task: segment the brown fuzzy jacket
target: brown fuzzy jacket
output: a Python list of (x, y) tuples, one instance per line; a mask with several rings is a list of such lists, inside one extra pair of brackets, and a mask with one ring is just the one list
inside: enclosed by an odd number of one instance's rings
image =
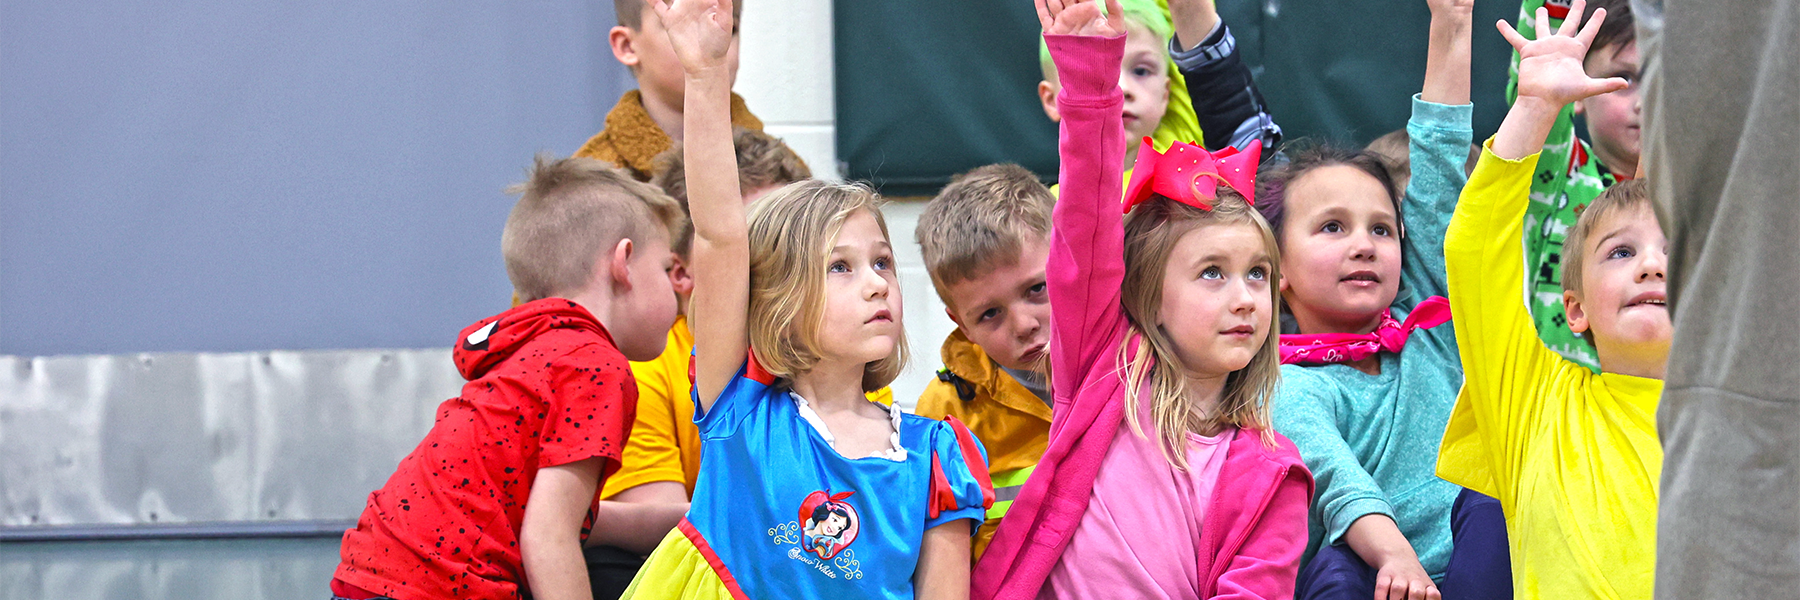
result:
[[(626, 169), (635, 178), (641, 181), (650, 181), (654, 167), (654, 158), (671, 147), (674, 141), (655, 123), (644, 109), (640, 91), (635, 89), (625, 93), (605, 118), (604, 129), (587, 141), (575, 156), (603, 160)], [(733, 126), (759, 130), (763, 128), (762, 122), (749, 111), (743, 99), (734, 92), (731, 97), (731, 121)]]

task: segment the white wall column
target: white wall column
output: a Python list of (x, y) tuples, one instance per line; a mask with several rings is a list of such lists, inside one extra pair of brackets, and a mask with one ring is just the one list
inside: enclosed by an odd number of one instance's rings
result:
[(764, 122), (766, 132), (781, 138), (806, 161), (816, 178), (840, 179), (835, 145), (835, 123), (832, 0), (739, 0), (745, 3), (741, 25), (740, 68), (735, 87), (753, 112)]

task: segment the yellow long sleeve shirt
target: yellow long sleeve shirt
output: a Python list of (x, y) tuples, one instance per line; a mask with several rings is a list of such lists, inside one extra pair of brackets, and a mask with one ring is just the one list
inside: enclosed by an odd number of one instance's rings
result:
[(1516, 598), (1598, 598), (1651, 599), (1655, 568), (1657, 495), (1662, 459), (1655, 419), (1662, 381), (1613, 373), (1596, 374), (1544, 347), (1524, 302), (1523, 221), (1538, 155), (1508, 162), (1485, 149), (1449, 224), (1445, 249), (1453, 322), (1466, 377), (1443, 438), (1436, 472), (1441, 478), (1499, 499), (1506, 517)]

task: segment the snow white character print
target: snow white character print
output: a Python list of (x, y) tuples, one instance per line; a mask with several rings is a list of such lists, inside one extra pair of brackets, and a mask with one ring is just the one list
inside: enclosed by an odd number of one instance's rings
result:
[(823, 560), (830, 560), (854, 541), (860, 531), (860, 520), (854, 508), (844, 500), (855, 492), (831, 494), (825, 491), (815, 491), (808, 495), (800, 508), (799, 514), (803, 527), (801, 542), (803, 550), (814, 554)]

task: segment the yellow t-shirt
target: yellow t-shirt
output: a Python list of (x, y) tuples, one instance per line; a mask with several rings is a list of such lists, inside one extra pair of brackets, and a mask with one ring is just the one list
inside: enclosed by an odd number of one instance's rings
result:
[[(669, 331), (665, 351), (655, 359), (645, 362), (631, 362), (631, 368), (639, 390), (636, 421), (621, 456), (621, 468), (605, 481), (601, 498), (608, 499), (627, 489), (652, 482), (674, 481), (683, 483), (688, 495), (692, 495), (700, 464), (701, 446), (697, 427), (693, 422), (692, 382), (689, 377), (689, 363), (695, 342), (684, 316), (678, 318)], [(892, 406), (892, 393), (890, 387), (866, 394), (873, 401)]]
[(1603, 598), (1651, 599), (1655, 568), (1657, 497), (1662, 457), (1655, 419), (1662, 381), (1613, 373), (1596, 374), (1544, 347), (1524, 302), (1523, 223), (1537, 156), (1509, 162), (1485, 150), (1450, 222), (1445, 248), (1453, 321), (1465, 378), (1441, 445), (1436, 474), (1444, 479), (1499, 499), (1506, 517), (1516, 598), (1526, 599)]

